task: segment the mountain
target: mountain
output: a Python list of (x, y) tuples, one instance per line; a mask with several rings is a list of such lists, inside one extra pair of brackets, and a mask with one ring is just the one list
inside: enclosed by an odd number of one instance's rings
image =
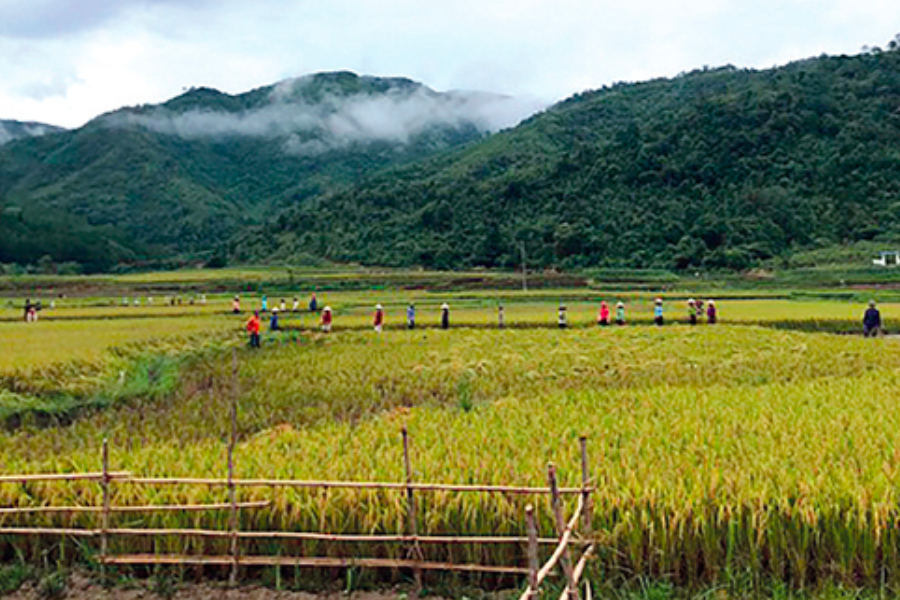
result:
[(29, 137), (35, 137), (58, 132), (64, 131), (64, 129), (59, 127), (42, 123), (0, 119), (0, 146), (14, 140)]
[(301, 252), (336, 260), (388, 265), (446, 268), (516, 266), (524, 250), (530, 266), (567, 268), (605, 266), (743, 269), (802, 249), (870, 239), (900, 241), (900, 51), (895, 40), (888, 51), (875, 50), (856, 56), (824, 56), (762, 71), (732, 68), (704, 69), (669, 79), (619, 84), (572, 97), (510, 129), (447, 154), (380, 172), (353, 186), (329, 191), (290, 208), (264, 227), (241, 233), (230, 246), (233, 260), (254, 261), (268, 257), (285, 258)]
[(89, 270), (102, 270), (121, 262), (161, 261), (177, 257), (207, 258), (235, 233), (285, 208), (386, 167), (411, 162), (484, 137), (488, 132), (511, 125), (524, 116), (514, 99), (495, 95), (459, 92), (439, 93), (409, 79), (363, 77), (347, 72), (315, 74), (232, 96), (209, 88), (194, 88), (163, 104), (125, 108), (99, 117), (78, 129), (49, 136), (16, 140), (0, 147), (0, 263), (33, 263), (48, 255), (50, 262), (77, 262)]

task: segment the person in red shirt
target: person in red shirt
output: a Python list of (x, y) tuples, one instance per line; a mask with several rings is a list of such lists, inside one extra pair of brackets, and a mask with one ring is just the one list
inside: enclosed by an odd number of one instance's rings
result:
[(321, 318), (322, 330), (323, 332), (328, 333), (331, 331), (332, 323), (332, 312), (329, 306), (326, 306), (323, 310)]
[(609, 326), (610, 311), (608, 305), (605, 301), (602, 300), (599, 313), (598, 324), (602, 326)]
[(261, 324), (258, 310), (247, 320), (246, 328), (249, 335), (250, 343), (251, 348), (260, 348), (260, 334)]
[(375, 331), (380, 333), (383, 329), (384, 323), (384, 311), (382, 305), (378, 304), (375, 310), (374, 319), (373, 323)]

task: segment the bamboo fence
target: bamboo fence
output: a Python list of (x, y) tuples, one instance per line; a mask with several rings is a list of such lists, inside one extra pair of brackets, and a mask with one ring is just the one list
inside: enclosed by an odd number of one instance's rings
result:
[[(239, 479), (235, 477), (235, 450), (237, 442), (237, 412), (233, 404), (228, 452), (227, 478), (221, 479), (172, 477), (137, 477), (125, 472), (111, 471), (109, 467), (109, 444), (103, 440), (100, 472), (0, 475), (0, 484), (38, 482), (97, 482), (101, 488), (102, 506), (28, 506), (0, 507), (0, 519), (5, 515), (94, 513), (99, 515), (99, 528), (0, 527), (0, 536), (57, 536), (99, 539), (98, 561), (103, 569), (108, 565), (209, 565), (230, 566), (229, 584), (237, 585), (241, 567), (280, 566), (408, 569), (412, 571), (417, 593), (421, 586), (422, 571), (428, 570), (473, 572), (527, 576), (527, 586), (521, 600), (535, 599), (543, 581), (560, 565), (567, 584), (562, 599), (579, 599), (578, 584), (594, 547), (590, 528), (593, 490), (588, 466), (586, 437), (580, 438), (582, 485), (576, 488), (559, 488), (556, 467), (549, 465), (547, 487), (534, 487), (414, 482), (410, 453), (410, 439), (406, 427), (402, 429), (404, 482), (372, 482), (259, 479)], [(367, 490), (394, 490), (404, 493), (407, 513), (406, 531), (396, 534), (342, 534), (323, 532), (262, 531), (241, 531), (239, 514), (241, 510), (265, 509), (271, 505), (268, 501), (238, 502), (237, 488), (289, 488)], [(512, 496), (550, 496), (555, 532), (553, 537), (538, 537), (534, 506), (529, 504), (525, 511), (528, 536), (420, 535), (417, 528), (417, 496), (428, 492), (498, 494)], [(406, 558), (243, 555), (241, 541), (250, 539), (323, 541), (339, 543), (394, 543), (406, 545)], [(224, 503), (117, 506), (112, 505), (112, 486), (174, 486), (226, 487), (228, 500)], [(427, 561), (422, 550), (422, 544), (501, 544), (527, 546), (528, 566), (473, 564)], [(109, 540), (116, 536), (196, 538), (229, 540), (229, 554), (224, 556), (193, 554), (111, 554)], [(121, 513), (173, 512), (201, 512), (228, 511), (227, 529), (121, 528), (111, 526), (111, 515)], [(577, 496), (578, 507), (567, 522), (563, 515), (563, 496)], [(554, 545), (554, 550), (543, 566), (539, 567), (539, 548)], [(586, 549), (576, 564), (572, 563), (572, 546)], [(583, 530), (580, 535), (575, 531), (580, 522)]]

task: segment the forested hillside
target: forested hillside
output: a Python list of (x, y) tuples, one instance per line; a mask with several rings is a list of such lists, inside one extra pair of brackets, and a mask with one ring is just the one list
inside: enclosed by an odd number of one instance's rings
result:
[(894, 41), (888, 49), (850, 57), (821, 57), (762, 72), (723, 67), (639, 84), (621, 84), (573, 97), (509, 130), (445, 156), (383, 172), (351, 188), (326, 193), (296, 205), (263, 228), (243, 234), (230, 246), (234, 260), (285, 259), (303, 252), (340, 261), (447, 268), (517, 266), (524, 250), (530, 265), (548, 267), (614, 266), (742, 269), (798, 249), (871, 239), (900, 240), (900, 54)]
[(438, 93), (408, 79), (363, 77), (341, 71), (287, 81), (234, 96), (205, 88), (192, 89), (165, 104), (127, 108), (97, 118), (80, 129), (10, 142), (0, 147), (0, 263), (33, 264), (44, 257), (45, 263), (75, 262), (87, 270), (103, 270), (122, 262), (156, 262), (177, 256), (208, 260), (242, 227), (263, 221), (283, 208), (387, 166), (410, 162), (480, 138), (496, 127), (494, 111), (507, 109), (508, 98), (484, 94)]
[(7, 143), (14, 140), (29, 137), (35, 137), (57, 132), (64, 131), (64, 129), (59, 127), (42, 123), (32, 122), (25, 122), (14, 120), (0, 119), (0, 145)]

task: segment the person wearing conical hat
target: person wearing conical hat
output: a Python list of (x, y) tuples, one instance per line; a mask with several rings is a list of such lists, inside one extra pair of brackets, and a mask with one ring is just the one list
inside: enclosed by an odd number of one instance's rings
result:
[(441, 307), (441, 329), (449, 329), (449, 311), (450, 311), (448, 303), (444, 303)]
[(616, 323), (619, 327), (625, 325), (625, 305), (623, 302), (619, 301), (616, 308)]
[(662, 298), (656, 298), (654, 308), (654, 321), (657, 326), (664, 326), (664, 319), (663, 302)]
[(567, 327), (567, 309), (564, 304), (560, 304), (558, 311), (558, 328), (563, 329)]
[(407, 318), (407, 328), (411, 330), (415, 328), (415, 319), (416, 311), (414, 303), (410, 302), (407, 308), (406, 314)]
[(381, 304), (377, 304), (375, 308), (373, 323), (375, 331), (379, 333), (383, 331), (384, 322), (385, 318), (384, 310)]
[(498, 307), (498, 327), (502, 330), (505, 326), (505, 310), (503, 304), (499, 302)]
[(325, 306), (322, 312), (321, 321), (322, 331), (326, 333), (330, 333), (332, 326), (332, 312), (330, 306)]
[(688, 320), (690, 325), (696, 325), (698, 321), (697, 311), (695, 306), (696, 301), (692, 298), (687, 301)]

